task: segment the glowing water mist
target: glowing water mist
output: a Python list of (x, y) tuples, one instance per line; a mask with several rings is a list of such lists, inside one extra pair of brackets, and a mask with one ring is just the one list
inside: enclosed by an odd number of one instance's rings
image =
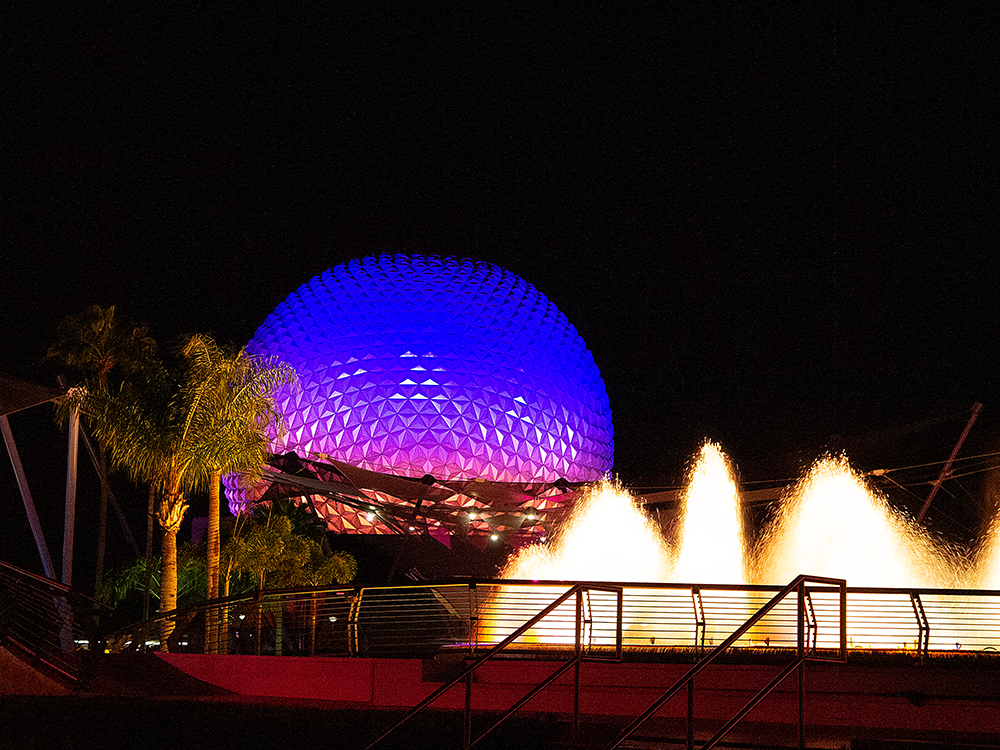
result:
[[(782, 500), (772, 521), (764, 528), (751, 555), (743, 536), (742, 510), (732, 468), (717, 444), (707, 443), (701, 449), (682, 496), (676, 548), (671, 555), (665, 541), (630, 496), (619, 487), (604, 483), (578, 504), (569, 522), (561, 529), (550, 546), (537, 545), (520, 552), (503, 573), (505, 578), (542, 580), (755, 584), (784, 585), (801, 573), (845, 579), (851, 587), (950, 588), (971, 585), (1000, 588), (1000, 520), (995, 520), (976, 582), (961, 580), (963, 568), (950, 550), (935, 541), (909, 517), (897, 511), (852, 468), (845, 457), (826, 456), (817, 461)], [(876, 594), (853, 593), (848, 609), (848, 627), (852, 645), (880, 648), (913, 648), (915, 643), (900, 643), (900, 634), (888, 635), (872, 613), (880, 611)], [(667, 622), (651, 623), (646, 614), (628, 616), (629, 601), (655, 595), (651, 589), (626, 589), (626, 630), (631, 643), (691, 646), (691, 636)], [(530, 640), (565, 644), (573, 641), (573, 611), (567, 606), (547, 631), (532, 634)], [(711, 591), (712, 601), (739, 624), (750, 613), (744, 592)], [(656, 589), (657, 607), (677, 613), (691, 610), (691, 589)], [(703, 626), (702, 637), (715, 635), (720, 613), (712, 612)], [(529, 616), (556, 597), (549, 588)], [(507, 634), (498, 629), (484, 633), (487, 640)], [(924, 605), (935, 606), (935, 595), (923, 594)], [(718, 636), (734, 629), (723, 622)], [(494, 600), (500, 608), (505, 592), (501, 591)], [(836, 627), (823, 627), (823, 631), (836, 634)], [(635, 612), (650, 612), (637, 605)]]
[[(956, 585), (956, 567), (949, 558), (946, 549), (936, 544), (913, 520), (892, 508), (883, 496), (868, 486), (863, 477), (851, 468), (845, 456), (825, 456), (818, 460), (783, 500), (777, 515), (762, 537), (757, 560), (757, 583), (784, 584), (801, 573), (845, 579), (851, 587), (939, 588)], [(853, 593), (846, 609), (849, 646), (884, 649), (917, 648), (916, 622), (905, 636), (896, 628), (885, 628), (881, 622), (880, 594)], [(821, 628), (820, 645), (836, 647), (835, 629)], [(924, 606), (934, 606), (936, 599), (931, 596), (923, 596)]]
[(993, 517), (976, 557), (976, 565), (972, 573), (973, 585), (978, 588), (994, 590), (1000, 590), (1000, 513)]
[(548, 545), (536, 544), (523, 549), (505, 568), (501, 577), (511, 579), (597, 581), (667, 581), (669, 577), (670, 557), (662, 536), (628, 493), (620, 487), (608, 482), (601, 482), (578, 502), (566, 524)]
[[(666, 582), (669, 575), (670, 555), (663, 537), (627, 492), (610, 482), (601, 482), (577, 503), (569, 519), (548, 545), (536, 544), (523, 549), (507, 566), (501, 575), (505, 579), (642, 582)], [(530, 586), (512, 590), (502, 587), (492, 595), (480, 618), (482, 624), (481, 639), (488, 642), (499, 641), (527, 619), (517, 615), (519, 602), (530, 601), (525, 614), (529, 617), (552, 602), (564, 590)], [(527, 643), (573, 643), (575, 627), (575, 605), (572, 601), (561, 606), (521, 640)], [(603, 603), (604, 615), (594, 619), (587, 634), (587, 643), (614, 643), (614, 621), (609, 599)], [(623, 626), (626, 632), (634, 632), (644, 626), (625, 615)]]
[[(689, 474), (681, 498), (681, 513), (675, 564), (671, 581), (695, 584), (718, 583), (736, 585), (746, 583), (745, 549), (742, 510), (732, 466), (717, 444), (706, 442), (702, 447)], [(745, 592), (713, 590), (709, 596), (699, 598), (706, 615), (703, 642), (711, 644), (728, 636), (733, 630), (732, 619), (742, 622), (751, 615), (751, 606)], [(655, 641), (679, 645), (689, 645), (689, 641), (680, 634), (659, 632)]]
[(746, 582), (745, 553), (742, 512), (733, 471), (730, 463), (717, 444), (707, 442), (702, 447), (682, 497), (682, 518), (677, 546), (678, 550), (671, 580), (679, 582), (690, 582), (739, 584)]
[(864, 478), (853, 470), (844, 456), (825, 456), (816, 462), (783, 501), (776, 517), (761, 539), (756, 569), (756, 583), (783, 584), (802, 573), (846, 579), (852, 587), (942, 587), (955, 585), (955, 570), (945, 550), (936, 545), (915, 522), (892, 508), (883, 496), (867, 486)]

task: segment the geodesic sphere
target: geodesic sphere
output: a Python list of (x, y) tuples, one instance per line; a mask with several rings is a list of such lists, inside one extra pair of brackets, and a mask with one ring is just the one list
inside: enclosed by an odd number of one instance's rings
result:
[(494, 265), (476, 260), (412, 255), (386, 255), (355, 260), (326, 271), (291, 294), (262, 325), (248, 346), (249, 353), (276, 357), (294, 366), (300, 380), (298, 388), (279, 391), (277, 403), (288, 424), (288, 433), (273, 445), (275, 453), (294, 451), (307, 459), (326, 456), (371, 470), (407, 476), (516, 482), (587, 481), (602, 478), (613, 466), (613, 433), (609, 401), (597, 366), (577, 331), (546, 297), (521, 278)]

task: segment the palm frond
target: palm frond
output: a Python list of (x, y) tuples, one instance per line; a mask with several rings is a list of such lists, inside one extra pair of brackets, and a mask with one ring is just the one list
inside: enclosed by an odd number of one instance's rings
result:
[(181, 445), (185, 469), (191, 476), (191, 485), (200, 484), (215, 471), (245, 474), (249, 481), (256, 481), (267, 458), (270, 438), (284, 431), (283, 420), (274, 403), (274, 392), (279, 387), (297, 383), (294, 370), (273, 360), (250, 357), (244, 349), (236, 350), (219, 347), (210, 337), (199, 335), (188, 338), (181, 351), (185, 359), (185, 378), (178, 399), (185, 411)]
[(55, 361), (79, 371), (97, 388), (104, 388), (113, 369), (126, 373), (132, 373), (144, 367), (156, 354), (156, 342), (149, 336), (147, 327), (116, 314), (115, 306), (104, 308), (94, 304), (80, 314), (68, 316), (61, 321), (54, 341), (46, 353), (46, 358)]
[[(203, 551), (194, 545), (187, 544), (178, 546), (178, 602), (182, 604), (204, 598), (206, 586), (206, 563)], [(147, 579), (146, 561), (143, 556), (109, 573), (104, 579), (99, 596), (100, 600), (114, 607), (118, 606), (131, 594), (145, 591)], [(150, 595), (159, 601), (162, 558), (154, 555), (150, 569)]]

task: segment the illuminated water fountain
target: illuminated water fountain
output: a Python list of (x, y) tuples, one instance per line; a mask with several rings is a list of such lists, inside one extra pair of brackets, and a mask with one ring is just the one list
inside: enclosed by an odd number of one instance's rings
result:
[(570, 518), (551, 543), (530, 545), (508, 565), (503, 574), (504, 578), (543, 580), (616, 581), (668, 581), (671, 567), (669, 551), (661, 535), (635, 501), (623, 488), (604, 481), (579, 502)]
[(706, 443), (702, 448), (688, 479), (687, 486), (682, 496), (682, 513), (676, 560), (670, 580), (681, 582), (716, 583), (742, 583), (747, 581), (742, 513), (736, 484), (729, 461), (716, 443)]
[[(549, 544), (535, 544), (524, 549), (510, 562), (502, 574), (502, 578), (527, 580), (624, 581), (668, 581), (671, 564), (670, 552), (662, 536), (628, 493), (610, 482), (602, 482), (578, 503), (566, 524)], [(489, 641), (498, 640), (511, 632), (525, 619), (509, 613), (513, 601), (528, 599), (531, 612), (537, 612), (552, 602), (562, 590), (540, 587), (527, 587), (513, 591), (502, 589), (495, 594), (482, 618), (486, 625), (482, 637)], [(559, 608), (537, 628), (528, 632), (525, 643), (564, 643), (574, 641), (575, 603), (569, 602)], [(614, 633), (606, 630), (608, 619), (604, 618), (605, 631), (599, 634), (587, 633), (588, 642), (607, 643), (613, 641)], [(600, 596), (603, 610), (612, 604), (610, 597)], [(625, 622), (625, 628), (638, 627), (636, 623)]]
[(934, 542), (915, 522), (892, 508), (884, 498), (870, 489), (860, 475), (853, 471), (845, 457), (826, 456), (817, 461), (783, 501), (776, 517), (761, 541), (754, 582), (775, 584), (787, 582), (803, 571), (820, 576), (846, 578), (851, 586), (906, 587), (949, 587), (957, 584), (955, 569), (945, 550)]
[[(692, 596), (695, 610), (700, 606), (697, 589), (713, 583), (733, 585), (754, 584), (783, 585), (801, 573), (846, 579), (850, 587), (936, 589), (1000, 583), (1000, 562), (981, 566), (977, 581), (966, 580), (958, 557), (923, 531), (916, 523), (890, 506), (843, 457), (826, 456), (817, 461), (784, 498), (752, 549), (744, 538), (742, 510), (732, 467), (718, 446), (707, 442), (700, 451), (683, 493), (675, 545), (670, 547), (626, 492), (605, 482), (575, 510), (573, 517), (550, 544), (523, 549), (502, 574), (508, 579), (687, 583), (696, 589), (626, 589), (626, 632), (633, 642), (668, 645), (692, 643), (690, 634), (671, 629), (643, 615), (642, 597), (660, 597), (660, 609), (673, 607), (691, 620)], [(921, 634), (913, 613), (919, 605), (933, 610), (946, 598), (924, 591), (917, 602), (902, 598), (896, 627), (886, 628), (884, 611), (875, 608), (881, 594), (851, 594), (847, 623), (852, 645), (885, 648), (915, 647)], [(752, 610), (745, 593), (710, 591), (726, 612), (728, 620), (744, 621)], [(559, 625), (531, 635), (537, 641), (572, 641), (573, 610), (566, 607)], [(931, 648), (953, 648), (963, 637), (959, 631), (931, 633)], [(836, 617), (835, 605), (824, 610), (820, 602), (816, 618)], [(993, 546), (1000, 550), (1000, 525), (995, 524)], [(820, 632), (835, 632), (835, 627), (821, 621)], [(708, 643), (720, 635), (707, 626)], [(549, 589), (547, 603), (556, 595)]]
[[(970, 568), (967, 587), (993, 591), (1000, 590), (1000, 512), (993, 516), (984, 536), (983, 541), (978, 550), (974, 564)], [(993, 629), (1000, 630), (1000, 596), (992, 596), (976, 602), (970, 602), (966, 607), (970, 621), (975, 621), (978, 629), (982, 629), (980, 623), (987, 621), (993, 624)]]
[[(501, 574), (508, 579), (640, 582), (712, 582), (734, 584), (745, 583), (745, 561), (742, 518), (736, 486), (728, 460), (717, 445), (705, 443), (694, 465), (682, 500), (683, 512), (678, 546), (672, 550), (632, 496), (613, 484), (602, 483), (574, 509), (572, 516), (550, 545), (532, 545), (521, 552)], [(678, 609), (689, 612), (696, 606), (689, 589), (646, 590), (626, 588), (623, 626), (629, 639), (651, 644), (674, 645), (692, 642), (689, 627), (678, 632), (668, 622), (659, 622), (647, 615), (652, 609), (645, 603), (651, 598), (675, 600)], [(565, 642), (573, 638), (575, 611), (568, 603), (548, 618), (545, 625), (528, 633), (528, 642)], [(739, 617), (749, 612), (744, 594), (731, 592), (715, 595), (725, 609)], [(533, 589), (518, 594), (531, 597), (539, 610), (555, 598), (551, 590)], [(608, 642), (611, 636), (606, 631), (589, 642)], [(493, 600), (498, 607), (510, 592), (503, 592)], [(707, 632), (701, 635), (711, 642), (717, 634)], [(490, 637), (495, 637), (502, 629), (492, 628)]]
[[(825, 456), (816, 462), (785, 498), (758, 545), (754, 579), (758, 583), (771, 584), (786, 583), (800, 573), (846, 579), (850, 587), (915, 588), (947, 588), (959, 585), (958, 567), (946, 548), (936, 542), (910, 518), (892, 508), (883, 496), (872, 490), (844, 457)], [(920, 631), (910, 603), (898, 614), (898, 622), (887, 622), (887, 612), (876, 604), (886, 598), (880, 593), (858, 593), (851, 595), (847, 613), (850, 644), (855, 647), (895, 648), (918, 646)], [(919, 606), (932, 607), (939, 603), (937, 596), (923, 596)], [(828, 626), (829, 637), (820, 641), (835, 647), (836, 639)], [(832, 618), (832, 602), (827, 614)]]
[(1000, 590), (1000, 514), (996, 514), (993, 519), (986, 533), (978, 554), (976, 563), (971, 575), (974, 587), (983, 589)]

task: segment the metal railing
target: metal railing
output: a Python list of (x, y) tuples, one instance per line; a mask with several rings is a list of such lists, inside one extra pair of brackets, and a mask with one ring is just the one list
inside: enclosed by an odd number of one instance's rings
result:
[[(564, 592), (568, 582), (485, 580), (390, 587), (291, 589), (230, 597), (165, 614), (107, 637), (109, 646), (114, 651), (159, 648), (164, 620), (172, 625), (167, 647), (172, 651), (245, 654), (422, 657), (446, 650), (474, 656), (503, 639)], [(933, 654), (1000, 650), (1000, 591), (968, 590), (847, 588), (847, 630), (849, 650), (904, 653), (921, 658)], [(672, 650), (706, 652), (727, 638), (782, 587), (776, 586), (732, 586), (709, 584), (620, 583), (623, 591), (623, 646), (630, 658), (656, 658)], [(758, 653), (796, 648), (797, 616), (795, 604), (786, 602), (777, 606), (733, 643), (732, 649)], [(518, 638), (507, 651), (549, 653), (573, 643), (574, 611), (566, 603)], [(837, 649), (838, 598), (821, 587), (807, 591), (807, 640), (812, 649)], [(589, 648), (608, 648), (616, 640), (602, 602), (592, 599), (583, 637)], [(205, 610), (216, 609), (220, 626), (206, 633)]]
[[(584, 661), (622, 661), (622, 614), (623, 592), (620, 587), (597, 584), (578, 584), (572, 586), (564, 593), (558, 596), (540, 611), (510, 633), (452, 679), (433, 692), (407, 713), (404, 717), (369, 744), (365, 750), (370, 749), (394, 732), (461, 682), (465, 682), (465, 701), (463, 746), (466, 750), (481, 740), (572, 667), (575, 668), (573, 738), (578, 740), (580, 721), (580, 664)], [(496, 656), (504, 649), (542, 623), (550, 616), (567, 606), (574, 608), (573, 631), (573, 657), (556, 668), (549, 676), (533, 687), (489, 727), (473, 740), (471, 737), (472, 697), (472, 675), (481, 666)], [(615, 617), (608, 628), (615, 632), (614, 652), (612, 658), (590, 653), (585, 644), (587, 624), (594, 626), (592, 599), (593, 592), (613, 594)], [(610, 597), (602, 597), (602, 604), (607, 604)], [(607, 611), (607, 605), (599, 608)]]
[(213, 600), (164, 613), (148, 620), (122, 629), (107, 637), (107, 648), (113, 652), (160, 650), (188, 653), (294, 656), (345, 655), (351, 653), (348, 641), (352, 603), (357, 596), (356, 589), (346, 588), (315, 587), (265, 591)]
[(101, 619), (110, 614), (111, 609), (57, 582), (4, 563), (0, 561), (0, 645), (40, 672), (68, 686), (76, 685), (81, 678), (86, 652), (102, 648), (99, 634)]
[[(713, 747), (755, 707), (775, 689), (793, 671), (798, 671), (798, 747), (805, 749), (804, 703), (805, 699), (804, 664), (809, 660), (847, 662), (847, 593), (845, 580), (800, 575), (776, 594), (733, 633), (691, 668), (621, 732), (604, 750), (614, 750), (655, 714), (658, 710), (684, 687), (688, 688), (687, 719), (687, 748), (694, 749), (694, 678), (727, 651), (746, 633), (784, 603), (789, 594), (795, 592), (796, 622), (796, 659), (782, 670), (774, 679), (763, 688), (703, 746), (703, 750)], [(839, 626), (833, 633), (839, 644), (835, 657), (825, 657), (818, 654), (818, 624), (811, 598), (821, 590), (807, 588), (806, 581), (837, 587), (823, 590), (837, 596)]]

